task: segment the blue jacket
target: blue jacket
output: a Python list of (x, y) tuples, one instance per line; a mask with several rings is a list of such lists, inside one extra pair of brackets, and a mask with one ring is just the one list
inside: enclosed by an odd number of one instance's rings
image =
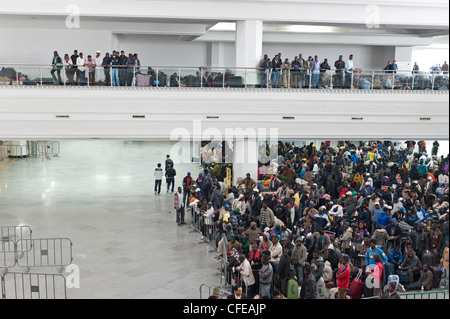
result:
[(372, 264), (376, 264), (373, 257), (374, 257), (374, 254), (379, 254), (382, 260), (383, 264), (385, 264), (388, 260), (387, 256), (385, 254), (382, 249), (377, 246), (373, 250), (369, 247), (366, 252), (365, 260), (365, 264), (368, 265)]
[(389, 225), (391, 220), (390, 219), (388, 215), (383, 212), (379, 215), (377, 220), (377, 224), (379, 224), (385, 228)]
[[(425, 210), (421, 209), (417, 211), (416, 212), (416, 213), (413, 220), (415, 223), (420, 222), (427, 220), (429, 216), (427, 212)], [(421, 220), (418, 215), (419, 211), (420, 212), (423, 214), (423, 218)]]
[(401, 250), (397, 253), (393, 247), (389, 252), (388, 259), (391, 263), (401, 263), (403, 260), (403, 256)]

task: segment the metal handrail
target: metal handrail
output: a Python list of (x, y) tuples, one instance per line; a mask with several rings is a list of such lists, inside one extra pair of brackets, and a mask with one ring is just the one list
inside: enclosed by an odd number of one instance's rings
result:
[[(156, 66), (148, 65), (140, 65), (133, 68), (140, 69), (146, 69), (150, 67), (153, 69), (165, 69), (176, 70), (176, 71), (185, 69), (202, 70), (261, 70), (261, 67), (257, 66), (253, 67), (220, 66), (182, 66), (178, 65), (174, 66), (168, 66), (160, 65)], [(437, 75), (448, 75), (441, 71), (415, 71), (412, 69), (407, 70), (405, 69), (389, 70), (381, 69), (357, 68), (353, 68), (356, 70), (362, 70), (363, 73), (375, 72), (386, 73), (384, 74), (407, 73)], [(54, 66), (51, 64), (43, 64), (21, 63), (0, 63), (0, 67), (39, 67), (50, 68)], [(320, 69), (320, 71), (340, 71), (344, 72), (347, 70), (345, 68), (339, 69), (333, 67), (329, 69)], [(299, 71), (313, 71), (313, 69), (307, 68), (303, 68)], [(125, 68), (130, 67), (126, 65), (121, 65), (118, 67)], [(56, 66), (62, 67), (66, 66), (63, 64), (59, 64)], [(98, 68), (104, 68), (101, 66), (95, 66)], [(284, 69), (280, 68), (280, 72)], [(293, 70), (292, 65), (290, 70)]]
[[(432, 291), (425, 291), (415, 292), (399, 293), (400, 298), (401, 297), (406, 297), (401, 299), (431, 299), (431, 295), (435, 295), (435, 299), (438, 299), (438, 296), (443, 294), (443, 299), (447, 299), (449, 298), (448, 293), (449, 295), (449, 290), (445, 290), (439, 291), (436, 290)], [(408, 296), (412, 296), (415, 298), (408, 298)], [(416, 298), (416, 297), (420, 297), (421, 298)]]
[[(96, 65), (92, 71), (88, 65), (83, 72), (64, 64), (53, 65), (43, 64), (8, 64), (0, 63), (0, 67), (8, 67), (15, 71), (15, 78), (11, 78), (6, 85), (12, 84), (19, 85), (24, 84), (18, 74), (22, 74), (31, 85), (69, 85), (94, 86), (99, 84), (103, 86), (115, 86), (114, 82), (119, 81), (121, 86), (134, 87), (138, 86), (175, 87), (220, 87), (224, 88), (233, 87), (256, 87), (267, 88), (271, 87), (298, 88), (343, 88), (371, 90), (376, 89), (393, 89), (423, 90), (430, 89), (434, 90), (437, 85), (448, 87), (448, 75), (441, 72), (431, 71), (427, 72), (411, 70), (379, 70), (354, 68), (353, 70), (331, 68), (314, 70), (310, 68), (295, 69), (291, 67), (274, 71), (272, 67), (265, 69), (261, 67), (248, 68), (238, 67), (209, 67), (143, 66), (132, 66), (124, 65), (103, 67)], [(155, 76), (154, 82), (143, 85), (137, 84), (138, 75), (151, 75), (148, 80)], [(35, 67), (36, 74), (32, 79), (20, 68), (29, 68)], [(216, 75), (211, 79), (212, 83), (205, 83), (203, 77), (207, 72)], [(230, 84), (230, 74), (241, 78), (236, 83)], [(187, 83), (187, 76), (194, 76), (193, 83)], [(90, 83), (92, 75), (96, 79), (94, 84)], [(43, 76), (48, 72), (48, 78)], [(146, 74), (140, 71), (147, 70)], [(118, 74), (112, 70), (118, 70)], [(297, 83), (291, 83), (293, 79)], [(98, 72), (102, 70), (104, 74)], [(254, 72), (251, 77), (250, 72)], [(115, 81), (114, 76), (118, 76)], [(56, 79), (55, 71), (58, 76)]]

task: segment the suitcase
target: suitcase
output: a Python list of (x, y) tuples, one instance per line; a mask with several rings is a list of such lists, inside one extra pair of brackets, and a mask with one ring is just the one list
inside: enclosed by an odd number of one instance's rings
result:
[(229, 87), (240, 88), (244, 87), (243, 78), (239, 76), (229, 76), (227, 80), (227, 83)]
[(432, 288), (440, 288), (440, 284), (442, 277), (442, 271), (439, 267), (435, 266), (433, 266), (429, 268), (433, 273), (433, 283)]
[(402, 271), (398, 270), (396, 274), (398, 275), (400, 283), (403, 284), (409, 284), (409, 272), (407, 271)]
[(349, 291), (351, 294), (352, 299), (361, 299), (361, 298), (363, 294), (365, 285), (364, 282), (361, 281), (362, 271), (363, 270), (359, 270), (357, 277), (353, 279), (352, 283), (350, 284)]
[(390, 276), (395, 274), (395, 269), (394, 264), (387, 262), (384, 266), (384, 276), (385, 282)]
[(151, 74), (136, 74), (136, 86), (139, 87), (149, 87), (150, 85), (151, 78)]
[(422, 265), (425, 264), (426, 264), (430, 267), (431, 267), (436, 265), (435, 258), (434, 254), (432, 253), (428, 250), (427, 250), (423, 252), (421, 262), (422, 260)]

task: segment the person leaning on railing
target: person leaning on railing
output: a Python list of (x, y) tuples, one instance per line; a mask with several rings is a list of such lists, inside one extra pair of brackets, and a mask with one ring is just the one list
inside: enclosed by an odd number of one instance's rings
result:
[[(52, 60), (52, 69), (51, 74), (53, 78), (54, 84), (62, 84), (61, 73), (61, 69), (63, 68), (63, 64), (61, 59), (57, 51), (54, 51), (54, 56)], [(56, 78), (55, 74), (54, 74), (56, 71), (58, 78)]]

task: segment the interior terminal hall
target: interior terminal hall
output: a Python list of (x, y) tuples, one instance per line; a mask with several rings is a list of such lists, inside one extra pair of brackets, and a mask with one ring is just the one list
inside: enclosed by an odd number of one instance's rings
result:
[(449, 121), (449, 0), (333, 0), (96, 0), (57, 0), (49, 1), (15, 0), (0, 4), (0, 275), (1, 299), (322, 299), (379, 299), (448, 299)]

